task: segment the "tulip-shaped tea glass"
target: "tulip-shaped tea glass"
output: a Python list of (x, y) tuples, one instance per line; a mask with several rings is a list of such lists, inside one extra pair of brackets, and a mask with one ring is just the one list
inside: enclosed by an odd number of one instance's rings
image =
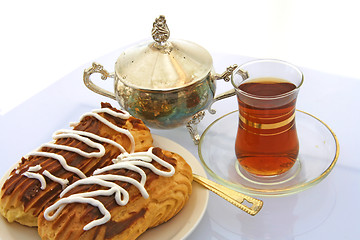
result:
[(244, 64), (235, 69), (231, 77), (231, 81), (235, 89), (238, 101), (239, 115), (239, 120), (235, 145), (235, 153), (240, 166), (241, 171), (252, 176), (269, 177), (278, 176), (290, 170), (294, 165), (297, 160), (299, 149), (299, 143), (296, 129), (295, 118), (295, 110), (296, 102), (299, 90), (303, 82), (303, 74), (298, 68), (289, 63), (277, 60), (256, 60)]

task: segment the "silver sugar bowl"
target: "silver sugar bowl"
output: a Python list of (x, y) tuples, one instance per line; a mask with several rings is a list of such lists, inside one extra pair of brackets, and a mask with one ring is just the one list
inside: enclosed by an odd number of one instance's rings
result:
[[(223, 79), (227, 82), (236, 65), (228, 67), (224, 73), (218, 74), (214, 73), (212, 57), (206, 49), (194, 43), (183, 40), (176, 40), (168, 41), (170, 33), (164, 16), (160, 16), (153, 24), (152, 35), (154, 40), (125, 50), (118, 58), (115, 64), (115, 72), (110, 74), (99, 63), (93, 63), (91, 67), (85, 69), (83, 79), (86, 86), (91, 90), (97, 93), (116, 100), (120, 106), (134, 116), (144, 121), (146, 125), (153, 128), (168, 129), (186, 125), (196, 145), (200, 138), (196, 126), (204, 116), (206, 108), (213, 114), (214, 110), (210, 109), (212, 103), (229, 96), (234, 95), (234, 91), (228, 92), (215, 97), (216, 80)], [(103, 80), (114, 77), (114, 92), (107, 91), (94, 84), (89, 77), (94, 73), (100, 73)]]

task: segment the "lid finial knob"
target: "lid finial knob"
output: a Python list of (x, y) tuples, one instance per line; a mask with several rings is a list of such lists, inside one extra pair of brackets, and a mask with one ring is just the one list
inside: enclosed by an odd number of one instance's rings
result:
[(169, 39), (170, 33), (170, 32), (166, 23), (166, 21), (165, 16), (161, 15), (157, 18), (156, 17), (154, 24), (153, 22), (152, 35), (153, 39), (158, 43), (162, 45), (164, 43)]

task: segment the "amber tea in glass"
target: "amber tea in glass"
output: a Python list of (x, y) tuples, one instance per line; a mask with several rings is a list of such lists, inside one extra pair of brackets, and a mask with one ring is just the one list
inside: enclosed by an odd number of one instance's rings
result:
[(295, 117), (295, 108), (298, 91), (303, 79), (302, 73), (295, 67), (285, 62), (274, 60), (258, 60), (243, 65), (232, 75), (232, 81), (236, 90), (238, 100), (239, 116), (239, 120), (235, 148), (236, 156), (241, 167), (249, 173), (258, 176), (277, 176), (291, 169), (297, 159), (299, 148), (299, 143), (296, 130)]

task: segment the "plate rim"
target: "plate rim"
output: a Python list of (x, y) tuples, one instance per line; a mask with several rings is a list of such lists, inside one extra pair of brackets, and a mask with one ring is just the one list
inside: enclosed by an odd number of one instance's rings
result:
[(336, 164), (339, 156), (340, 150), (340, 145), (337, 137), (333, 130), (323, 121), (317, 117), (311, 114), (301, 110), (296, 109), (297, 112), (300, 112), (318, 121), (326, 127), (334, 138), (335, 146), (336, 147), (334, 156), (331, 163), (319, 176), (315, 178), (310, 181), (303, 183), (294, 187), (290, 187), (281, 189), (261, 190), (256, 190), (253, 188), (246, 187), (239, 184), (232, 183), (225, 179), (217, 175), (214, 171), (209, 168), (204, 159), (201, 150), (202, 145), (206, 134), (211, 128), (215, 124), (224, 118), (235, 113), (239, 110), (234, 110), (220, 117), (215, 120), (208, 126), (206, 128), (202, 134), (198, 146), (198, 152), (199, 158), (202, 164), (206, 170), (215, 180), (220, 182), (220, 183), (232, 188), (235, 190), (240, 191), (259, 196), (281, 196), (294, 194), (307, 189), (322, 181), (329, 174)]

